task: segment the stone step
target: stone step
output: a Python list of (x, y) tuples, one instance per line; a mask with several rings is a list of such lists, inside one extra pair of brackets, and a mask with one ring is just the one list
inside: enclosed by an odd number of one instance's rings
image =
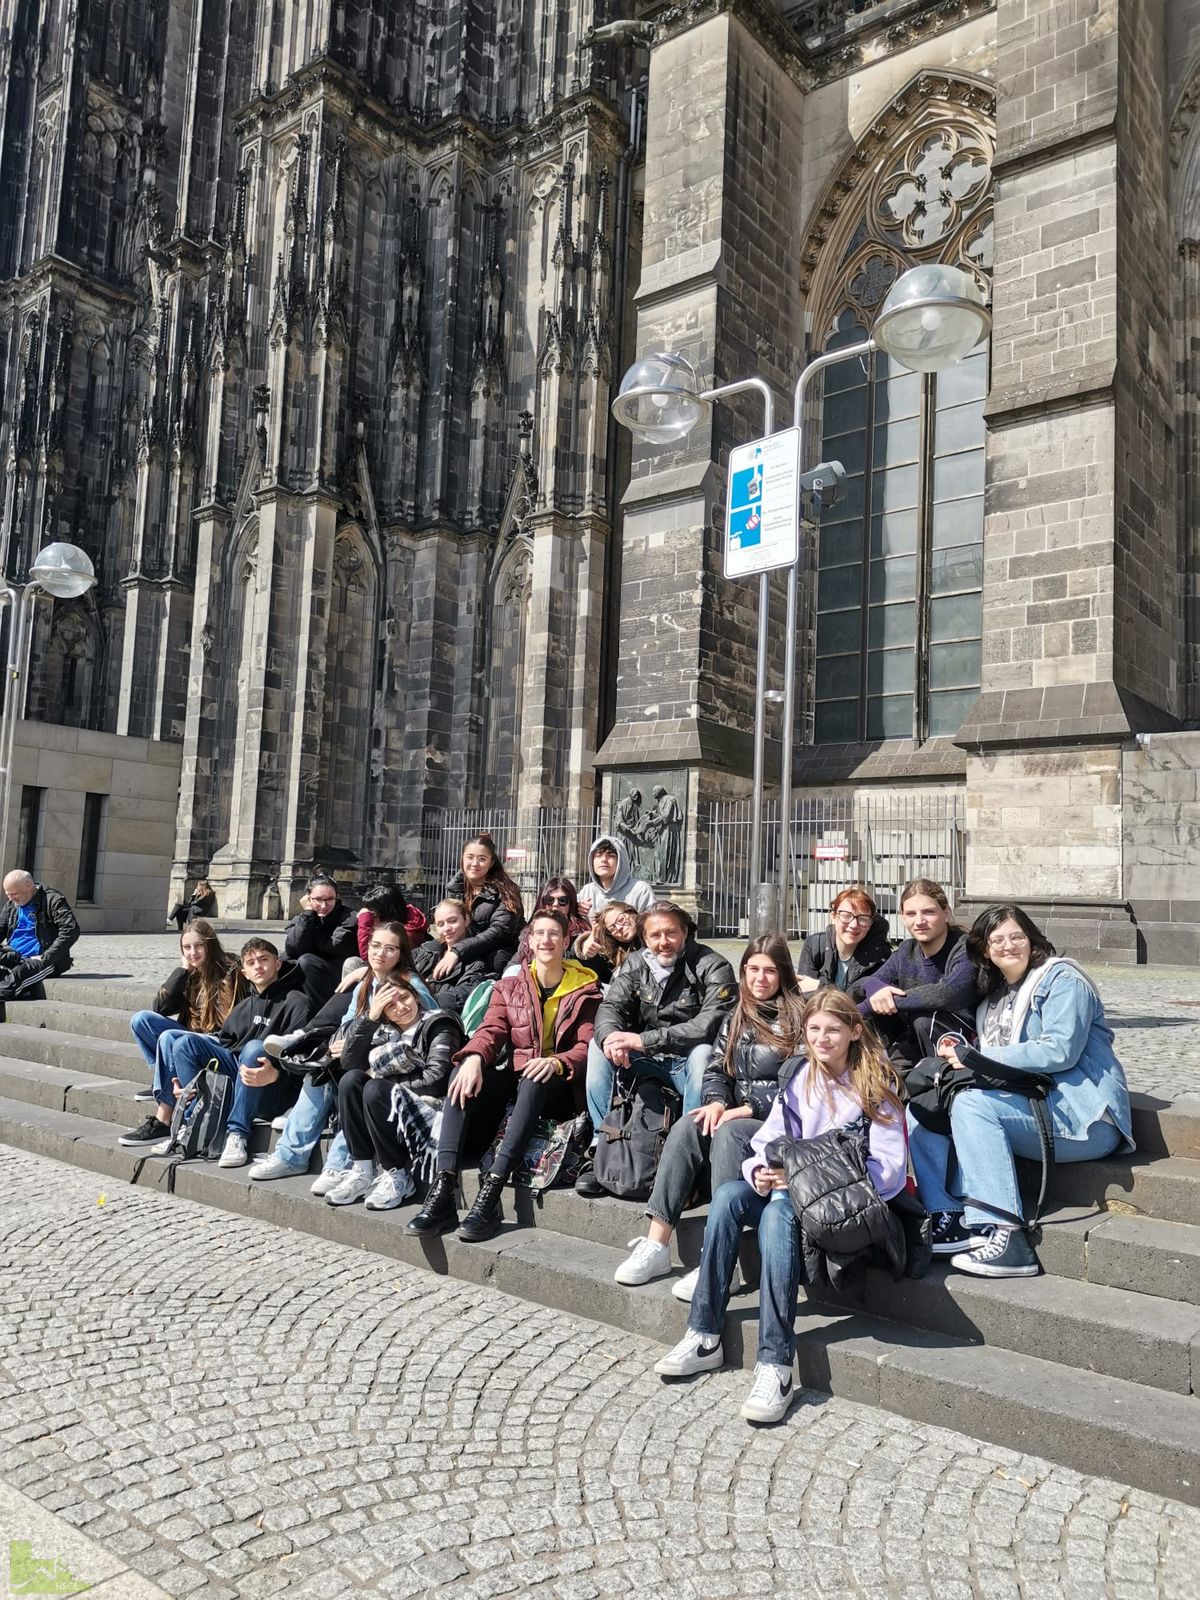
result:
[[(43, 1001), (24, 1002), (10, 1009), (11, 1024), (72, 1034), (82, 1039), (101, 1039), (128, 1044), (131, 1040), (130, 1020), (134, 1009), (47, 999)], [(0, 1028), (0, 1041), (4, 1032)]]
[(80, 1073), (124, 1078), (140, 1087), (149, 1083), (150, 1071), (136, 1044), (128, 1033), (123, 1041), (98, 1038), (85, 1038), (73, 1033), (16, 1023), (5, 1022), (0, 1028), (0, 1072), (12, 1062), (33, 1062), (59, 1067)]
[(151, 1006), (158, 991), (158, 983), (148, 984), (141, 980), (115, 978), (73, 972), (64, 977), (48, 980), (45, 985), (48, 1001), (124, 1011), (128, 1014)]
[[(1080, 1471), (1112, 1474), (1149, 1491), (1200, 1504), (1200, 1403), (1195, 1396), (970, 1341), (969, 1336), (900, 1326), (875, 1317), (805, 1304), (798, 1322), (798, 1359), (801, 1382), (1020, 1450), (1049, 1456)], [(670, 1294), (667, 1279), (630, 1292), (611, 1280), (622, 1251), (539, 1227), (506, 1226), (494, 1240), (471, 1247), (453, 1237), (424, 1241), (405, 1234), (403, 1225), (415, 1208), (375, 1216), (358, 1207), (334, 1208), (310, 1195), (307, 1177), (255, 1185), (244, 1168), (226, 1172), (211, 1164), (189, 1163), (173, 1169), (174, 1192), (182, 1197), (371, 1251), (632, 1331), (669, 1345), (685, 1326), (686, 1311)], [(88, 1118), (0, 1100), (0, 1140), (87, 1168), (115, 1182), (130, 1181), (139, 1157), (117, 1145), (113, 1128)], [(733, 1300), (724, 1335), (727, 1358), (748, 1368), (754, 1360), (757, 1301), (749, 1292)], [(143, 1162), (139, 1183), (166, 1189), (172, 1168), (151, 1157)], [(984, 1285), (997, 1292), (1013, 1285)]]

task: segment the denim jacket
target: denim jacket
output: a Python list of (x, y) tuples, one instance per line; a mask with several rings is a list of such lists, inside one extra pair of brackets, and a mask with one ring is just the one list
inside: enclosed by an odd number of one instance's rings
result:
[[(1113, 1048), (1113, 1033), (1106, 1020), (1102, 1000), (1087, 975), (1073, 962), (1058, 956), (1030, 975), (1033, 989), (1015, 1042), (1002, 1046), (988, 1046), (979, 1052), (965, 1046), (959, 1056), (967, 1066), (981, 1057), (1019, 1069), (1055, 1074), (1058, 1083), (1046, 1099), (1055, 1135), (1068, 1141), (1084, 1139), (1090, 1128), (1107, 1116), (1121, 1132), (1124, 1150), (1135, 1149), (1126, 1076)], [(979, 1007), (978, 1021), (982, 1029), (985, 1007)]]

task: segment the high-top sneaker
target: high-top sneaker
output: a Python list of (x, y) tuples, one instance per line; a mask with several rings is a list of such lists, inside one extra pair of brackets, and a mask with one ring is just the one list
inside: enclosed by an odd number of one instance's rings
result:
[(458, 1231), (458, 1237), (466, 1242), (480, 1242), (494, 1236), (499, 1230), (503, 1220), (501, 1201), (505, 1180), (490, 1173), (483, 1181), (475, 1201)]
[(459, 1219), (456, 1203), (457, 1176), (452, 1172), (439, 1172), (434, 1178), (421, 1209), (406, 1225), (405, 1232), (421, 1235), (439, 1235), (454, 1231), (458, 1227)]

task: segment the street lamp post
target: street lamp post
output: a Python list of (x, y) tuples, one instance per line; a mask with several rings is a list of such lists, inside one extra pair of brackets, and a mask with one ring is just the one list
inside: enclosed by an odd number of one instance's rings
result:
[[(958, 268), (934, 264), (914, 267), (897, 278), (882, 305), (872, 335), (854, 346), (816, 357), (799, 373), (794, 394), (794, 424), (803, 439), (803, 411), (811, 381), (833, 363), (864, 357), (881, 348), (898, 365), (920, 372), (936, 372), (964, 358), (987, 334), (991, 320), (975, 278)], [(753, 388), (765, 395), (765, 435), (773, 431), (773, 398), (765, 381), (757, 377), (701, 391), (696, 371), (684, 357), (670, 353), (649, 353), (628, 370), (612, 408), (614, 417), (637, 437), (653, 443), (675, 443), (687, 437), (713, 400)], [(779, 916), (785, 936), (789, 927), (790, 825), (797, 638), (798, 560), (789, 565), (785, 651), (780, 795), (782, 824)], [(755, 763), (751, 850), (751, 919), (761, 865), (765, 735), (766, 660), (768, 643), (769, 573), (760, 574), (755, 725)]]
[(29, 571), (29, 580), (19, 593), (1, 577), (0, 609), (9, 604), (12, 613), (4, 701), (0, 721), (0, 873), (8, 868), (7, 850), (15, 728), (24, 698), (24, 683), (34, 605), (37, 598), (70, 599), (82, 597), (95, 585), (96, 577), (90, 557), (76, 545), (55, 541), (39, 551)]

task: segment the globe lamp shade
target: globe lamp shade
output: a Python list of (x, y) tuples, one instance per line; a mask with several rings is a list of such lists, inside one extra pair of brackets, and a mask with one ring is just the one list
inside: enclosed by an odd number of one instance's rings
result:
[(902, 367), (919, 372), (937, 372), (963, 359), (987, 334), (991, 323), (982, 292), (971, 274), (951, 266), (932, 264), (912, 268), (897, 279), (884, 301), (872, 333), (880, 348)]
[(80, 598), (97, 582), (93, 565), (85, 551), (70, 543), (54, 542), (40, 550), (30, 570), (30, 578), (51, 596), (60, 599)]
[(614, 418), (637, 438), (648, 443), (671, 444), (685, 438), (706, 413), (707, 403), (699, 398), (700, 386), (697, 374), (686, 358), (676, 354), (651, 352), (639, 359), (625, 374), (612, 407)]

